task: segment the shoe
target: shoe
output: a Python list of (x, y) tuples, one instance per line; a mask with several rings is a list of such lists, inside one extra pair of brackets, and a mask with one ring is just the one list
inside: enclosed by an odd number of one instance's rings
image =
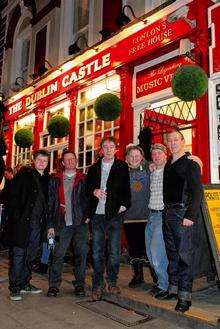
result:
[(29, 283), (26, 285), (25, 286), (23, 289), (22, 288), (20, 292), (23, 293), (28, 293), (35, 294), (42, 293), (42, 289), (36, 287)]
[(132, 262), (131, 262), (133, 273), (133, 277), (129, 283), (128, 286), (131, 288), (135, 288), (139, 286), (144, 283), (143, 268), (143, 263), (139, 261), (134, 261)]
[(18, 301), (22, 300), (22, 297), (20, 292), (10, 292), (10, 299), (13, 301)]
[(152, 286), (152, 288), (148, 290), (147, 289), (147, 293), (148, 293), (154, 296), (156, 294), (161, 290), (158, 286)]
[(160, 291), (154, 295), (154, 298), (161, 300), (165, 299), (169, 294), (168, 291), (167, 291), (160, 289)]
[(189, 309), (191, 305), (191, 301), (189, 301), (178, 299), (178, 301), (176, 305), (175, 309), (177, 312), (181, 312), (183, 313), (189, 310)]
[(55, 287), (49, 287), (47, 294), (47, 297), (57, 297), (58, 293), (59, 293), (59, 289)]
[(115, 284), (114, 283), (110, 283), (108, 286), (108, 290), (110, 293), (119, 294), (121, 293), (121, 289)]
[(85, 291), (84, 286), (75, 286), (74, 294), (77, 296), (81, 297), (85, 297), (86, 293), (85, 295)]
[(177, 300), (178, 299), (178, 295), (174, 293), (168, 293), (167, 296), (164, 297), (163, 300)]
[(103, 289), (102, 287), (98, 287), (92, 290), (92, 301), (100, 301), (102, 298), (103, 293)]

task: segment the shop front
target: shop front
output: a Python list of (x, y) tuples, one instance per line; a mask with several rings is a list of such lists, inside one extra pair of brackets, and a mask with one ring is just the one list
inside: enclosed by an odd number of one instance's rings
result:
[[(40, 80), (26, 88), (8, 101), (7, 124), (6, 138), (8, 145), (8, 164), (15, 166), (18, 162), (27, 163), (30, 159), (30, 153), (39, 147), (48, 149), (51, 153), (50, 171), (54, 171), (58, 159), (63, 149), (68, 145), (75, 150), (78, 155), (80, 168), (84, 170), (95, 160), (98, 154), (100, 141), (103, 136), (113, 135), (119, 140), (119, 157), (123, 158), (126, 145), (132, 142), (137, 142), (137, 137), (141, 128), (145, 126), (151, 128), (154, 141), (166, 142), (166, 133), (170, 127), (179, 127), (183, 132), (186, 138), (187, 150), (202, 157), (204, 165), (204, 180), (209, 181), (209, 149), (201, 151), (201, 140), (207, 135), (208, 121), (207, 111), (202, 112), (201, 108), (207, 108), (208, 104), (207, 99), (204, 98), (198, 102), (184, 102), (174, 97), (171, 87), (171, 79), (176, 69), (182, 65), (194, 62), (183, 54), (182, 43), (186, 40), (196, 54), (198, 44), (193, 42), (197, 28), (186, 15), (183, 17), (171, 12), (164, 15), (155, 15), (148, 17), (145, 23), (139, 21), (124, 29), (115, 36), (99, 45), (97, 50), (90, 49), (66, 63), (58, 67)], [(115, 93), (122, 101), (122, 111), (120, 117), (113, 122), (102, 121), (94, 115), (94, 103), (97, 97), (106, 92)], [(59, 139), (53, 138), (48, 134), (47, 125), (50, 119), (57, 114), (63, 115), (70, 120), (70, 131), (69, 136)], [(26, 125), (34, 132), (34, 143), (31, 148), (21, 149), (14, 144), (14, 135), (17, 129)], [(185, 6), (188, 10), (184, 12), (190, 12), (189, 7)], [(204, 125), (206, 129), (201, 129)]]

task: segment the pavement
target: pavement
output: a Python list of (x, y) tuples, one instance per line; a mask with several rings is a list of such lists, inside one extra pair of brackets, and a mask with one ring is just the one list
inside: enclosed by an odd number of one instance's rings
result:
[[(64, 266), (63, 281), (61, 288), (61, 295), (57, 298), (46, 298), (46, 293), (48, 288), (47, 277), (46, 275), (33, 274), (33, 283), (43, 289), (43, 293), (35, 296), (25, 295), (21, 302), (13, 302), (9, 300), (8, 291), (8, 279), (7, 277), (8, 265), (7, 255), (0, 253), (0, 329), (64, 329), (72, 327), (76, 328), (93, 328), (97, 329), (102, 328), (125, 328), (126, 326), (115, 321), (107, 317), (85, 308), (80, 305), (81, 299), (74, 297), (72, 283), (73, 277), (72, 270), (72, 266), (68, 264)], [(143, 316), (150, 315), (154, 318), (148, 322), (138, 324), (133, 327), (136, 329), (148, 328), (189, 329), (209, 329), (216, 328), (220, 329), (220, 291), (214, 283), (208, 284), (204, 278), (195, 281), (194, 285), (193, 300), (193, 305), (188, 312), (182, 314), (174, 311), (176, 301), (158, 301), (149, 294), (149, 290), (152, 285), (150, 274), (148, 268), (144, 268), (145, 274), (145, 283), (140, 288), (132, 289), (127, 286), (132, 274), (129, 266), (122, 263), (119, 278), (119, 284), (122, 290), (121, 295), (115, 295), (107, 293), (104, 296), (104, 300), (124, 308), (131, 312), (135, 311)], [(87, 283), (87, 296), (82, 300), (91, 301), (91, 282), (92, 270), (88, 268)], [(101, 306), (105, 308), (111, 308), (105, 306)]]

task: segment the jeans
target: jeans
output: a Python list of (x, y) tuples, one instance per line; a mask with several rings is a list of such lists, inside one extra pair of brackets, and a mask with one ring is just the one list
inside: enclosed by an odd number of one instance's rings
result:
[(171, 207), (164, 210), (163, 230), (166, 249), (169, 262), (168, 268), (169, 282), (169, 289), (170, 293), (178, 293), (179, 298), (187, 300), (191, 300), (191, 295), (193, 280), (193, 264), (195, 244), (195, 231), (196, 227), (194, 223), (192, 226), (183, 226), (182, 224), (184, 216), (186, 209), (182, 208)]
[(72, 240), (74, 252), (75, 259), (74, 274), (76, 280), (75, 285), (78, 286), (84, 286), (86, 273), (86, 263), (88, 251), (88, 224), (81, 224), (77, 226), (67, 226), (61, 229), (59, 237), (59, 241), (56, 243), (49, 272), (49, 287), (54, 287), (59, 288), (61, 284), (62, 280), (63, 260), (71, 241)]
[(108, 283), (116, 284), (118, 276), (120, 264), (121, 242), (121, 231), (122, 219), (120, 214), (118, 216), (109, 220), (105, 219), (105, 215), (101, 215), (95, 214), (92, 220), (93, 258), (94, 267), (93, 286), (93, 290), (104, 285), (104, 272), (106, 263), (105, 258), (106, 236), (107, 238), (107, 261), (106, 272), (107, 276), (106, 278)]
[(39, 246), (40, 240), (40, 234), (41, 230), (36, 228), (30, 230), (28, 247), (24, 248), (16, 247), (16, 246), (12, 248), (12, 255), (10, 263), (9, 272), (9, 290), (13, 292), (18, 292), (22, 289), (28, 284), (32, 277), (32, 270), (33, 262), (36, 258)]
[(157, 276), (158, 280), (157, 284), (159, 288), (165, 291), (168, 289), (168, 276), (167, 271), (168, 261), (164, 241), (162, 230), (162, 212), (150, 212), (148, 222), (145, 231), (145, 239), (147, 255), (151, 265), (154, 269)]

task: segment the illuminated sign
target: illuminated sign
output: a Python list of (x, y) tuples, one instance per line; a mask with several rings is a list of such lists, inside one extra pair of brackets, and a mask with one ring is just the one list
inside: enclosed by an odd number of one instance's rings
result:
[(136, 97), (137, 99), (146, 95), (148, 95), (170, 87), (171, 87), (171, 83), (173, 75), (177, 69), (183, 65), (188, 64), (192, 64), (191, 60), (187, 58), (177, 58), (179, 59), (172, 60), (162, 65), (160, 64), (156, 66), (152, 69), (153, 68), (143, 70), (139, 72), (137, 72), (136, 77)]
[(216, 184), (211, 184), (213, 185), (208, 185), (204, 186), (204, 199), (202, 207), (205, 221), (210, 242), (212, 249), (215, 262), (217, 271), (220, 278), (220, 185)]
[(142, 56), (145, 56), (155, 50), (171, 42), (186, 36), (193, 31), (191, 27), (183, 17), (174, 22), (169, 22), (164, 18), (145, 27), (141, 30), (122, 40), (116, 43), (107, 49), (100, 52), (89, 59), (65, 72), (55, 79), (36, 88), (36, 90), (31, 94), (25, 96), (8, 106), (9, 110), (6, 116), (6, 120), (12, 115), (16, 116), (28, 109), (31, 105), (34, 106), (41, 100), (52, 95), (55, 96), (69, 91), (90, 79), (90, 80), (107, 73), (109, 71), (129, 62), (133, 61)]

